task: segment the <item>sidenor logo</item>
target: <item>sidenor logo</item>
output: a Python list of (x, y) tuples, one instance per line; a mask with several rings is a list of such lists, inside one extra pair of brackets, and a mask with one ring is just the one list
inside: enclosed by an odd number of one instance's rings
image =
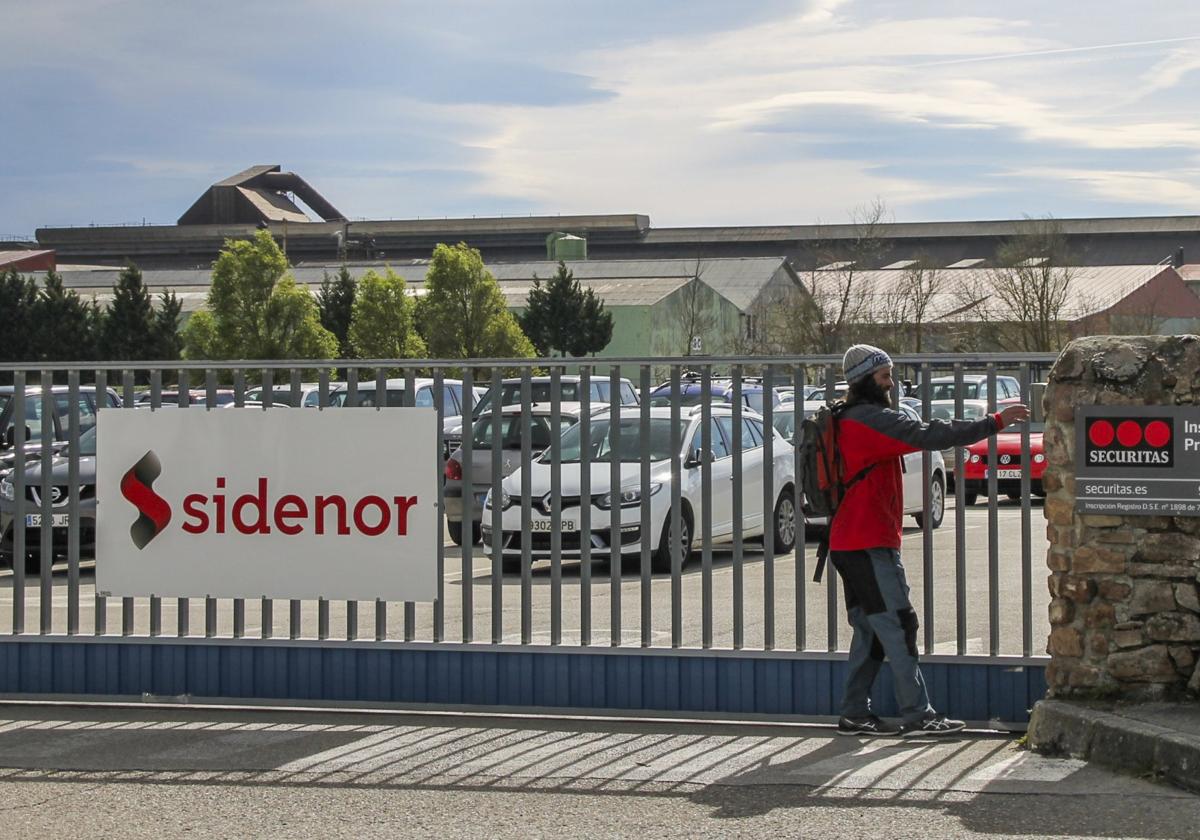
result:
[(138, 550), (142, 549), (167, 526), (171, 519), (171, 509), (168, 503), (153, 490), (153, 483), (161, 474), (161, 464), (154, 451), (148, 451), (124, 475), (120, 484), (121, 493), (137, 510), (139, 515), (130, 528), (131, 537)]
[(1173, 468), (1174, 434), (1173, 418), (1159, 418), (1113, 417), (1109, 418), (1088, 418), (1086, 425), (1085, 455), (1088, 466), (1101, 467), (1142, 467)]

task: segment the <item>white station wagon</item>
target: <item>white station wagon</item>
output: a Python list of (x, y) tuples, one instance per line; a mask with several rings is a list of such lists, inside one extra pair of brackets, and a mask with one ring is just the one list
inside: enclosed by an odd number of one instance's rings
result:
[[(649, 505), (654, 570), (670, 570), (671, 468), (671, 411), (669, 407), (650, 408), (648, 451), (650, 466), (649, 498), (642, 498), (640, 408), (633, 407), (619, 412), (619, 452), (612, 452), (612, 417), (607, 413), (596, 414), (590, 423), (590, 541), (592, 557), (611, 558), (611, 511), (614, 504), (620, 507), (619, 555), (639, 556), (642, 542), (641, 523), (643, 505)], [(742, 414), (741, 476), (733, 476), (733, 414), (731, 406), (712, 405), (710, 422), (711, 514), (713, 543), (732, 540), (734, 478), (741, 480), (743, 534), (747, 537), (761, 535), (768, 526), (776, 552), (792, 550), (796, 532), (793, 448), (773, 429), (764, 430), (762, 417), (745, 409)], [(493, 552), (490, 507), (497, 503), (502, 511), (501, 555), (506, 568), (519, 563), (526, 538), (533, 560), (550, 559), (552, 531), (559, 530), (562, 558), (580, 558), (581, 426), (577, 424), (564, 433), (561, 442), (561, 517), (557, 523), (552, 518), (550, 449), (530, 464), (531, 520), (529, 533), (522, 530), (521, 469), (504, 479), (498, 499), (493, 489), (485, 501), (482, 536), (486, 551)], [(697, 532), (702, 519), (701, 406), (683, 412), (679, 421), (681, 483), (680, 492), (681, 532), (678, 536), (684, 560), (699, 543)], [(764, 432), (773, 436), (774, 505), (764, 518), (763, 504)], [(620, 460), (621, 486), (613, 493), (609, 475), (614, 457)]]

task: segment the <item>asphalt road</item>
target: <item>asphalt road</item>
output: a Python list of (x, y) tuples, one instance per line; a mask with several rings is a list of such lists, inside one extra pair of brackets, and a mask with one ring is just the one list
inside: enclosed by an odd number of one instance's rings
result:
[[(964, 509), (963, 620), (965, 653), (1022, 654), (1025, 644), (1023, 621), (1022, 523), (1020, 505), (1005, 500), (998, 505), (994, 566), (989, 545), (989, 511), (984, 503)], [(748, 541), (740, 567), (743, 647), (762, 649), (771, 626), (776, 649), (826, 650), (831, 644), (844, 649), (850, 636), (839, 604), (830, 609), (830, 597), (841, 597), (835, 586), (810, 582), (816, 543), (806, 545), (804, 566), (798, 567), (793, 554), (773, 560), (773, 597), (766, 599), (766, 568), (760, 544)], [(679, 621), (673, 624), (673, 596), (671, 575), (654, 574), (644, 590), (639, 569), (627, 566), (620, 574), (617, 634), (612, 631), (614, 606), (608, 563), (594, 564), (589, 598), (591, 644), (608, 645), (615, 637), (621, 644), (700, 647), (704, 638), (704, 575), (698, 551), (685, 566), (677, 593)], [(502, 576), (500, 638), (504, 643), (581, 644), (583, 595), (578, 562), (562, 563), (561, 600), (554, 599), (553, 573), (548, 562), (535, 564), (527, 594), (517, 573)], [(934, 533), (930, 575), (924, 573), (923, 532), (914, 525), (905, 532), (903, 551), (912, 600), (922, 620), (922, 645), (927, 628), (932, 626), (932, 653), (955, 653), (959, 650), (954, 509), (951, 503), (941, 528)], [(444, 640), (492, 640), (492, 578), (490, 561), (477, 545), (470, 569), (464, 569), (459, 549), (448, 543), (445, 552)], [(714, 549), (711, 580), (711, 644), (718, 648), (735, 646), (735, 595), (739, 570), (729, 547)], [(1030, 649), (1041, 654), (1048, 631), (1045, 556), (1047, 543), (1040, 506), (1033, 507), (1030, 525)], [(65, 568), (59, 565), (54, 573), (50, 615), (52, 632), (67, 632), (68, 595)], [(94, 631), (96, 602), (92, 571), (85, 567), (80, 578), (80, 628), (85, 634)], [(37, 579), (30, 579), (24, 592), (25, 630), (36, 631), (42, 619)], [(14, 603), (11, 572), (0, 575), (0, 629), (13, 627)], [(412, 606), (416, 640), (433, 639), (434, 609), (430, 603)], [(334, 638), (348, 637), (346, 602), (329, 603), (329, 634)], [(375, 638), (375, 602), (357, 605), (357, 638)], [(291, 633), (288, 601), (273, 602), (271, 632), (279, 638)], [(150, 632), (149, 598), (133, 598), (132, 633)], [(215, 636), (233, 634), (233, 601), (217, 600)], [(404, 639), (404, 604), (386, 604), (388, 638)], [(318, 635), (318, 603), (303, 601), (299, 637)], [(104, 603), (106, 633), (122, 632), (122, 601), (110, 598)], [(254, 599), (245, 603), (246, 635), (262, 634), (262, 604)], [(189, 633), (205, 633), (204, 600), (189, 600)], [(162, 605), (162, 633), (173, 636), (177, 623), (176, 599), (166, 598)], [(473, 604), (469, 632), (463, 621), (467, 579)], [(925, 610), (926, 589), (932, 592), (932, 612)], [(557, 637), (553, 617), (560, 615)]]
[(578, 719), (518, 718), (161, 708), (38, 707), (9, 705), (0, 709), (0, 806), (4, 836), (32, 840), (68, 837), (149, 838), (435, 837), (440, 838), (776, 837), (947, 838), (1019, 837), (1192, 838), (1200, 821), (1200, 797), (1142, 779), (1128, 778), (1074, 760), (1046, 758), (1021, 751), (1012, 739), (979, 732), (944, 740), (839, 738), (828, 727)]

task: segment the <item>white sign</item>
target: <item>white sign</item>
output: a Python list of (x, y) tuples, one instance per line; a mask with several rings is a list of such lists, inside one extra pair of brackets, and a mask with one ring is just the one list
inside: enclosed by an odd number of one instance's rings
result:
[(695, 336), (691, 337), (690, 350), (691, 354), (698, 354), (702, 352), (702, 340), (700, 336)]
[(433, 408), (222, 410), (192, 409), (167, 411), (107, 410), (97, 415), (96, 590), (102, 595), (137, 596), (370, 599), (431, 602), (436, 596), (436, 541), (441, 539), (437, 512), (436, 413)]

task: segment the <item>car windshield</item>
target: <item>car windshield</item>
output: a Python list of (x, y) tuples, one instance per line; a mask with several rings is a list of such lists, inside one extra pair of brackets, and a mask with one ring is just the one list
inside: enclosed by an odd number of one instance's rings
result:
[[(686, 386), (681, 386), (681, 393), (680, 406), (687, 407), (698, 405), (702, 402), (704, 392), (700, 386), (685, 389)], [(671, 403), (669, 386), (664, 386), (650, 395), (650, 407), (669, 407)], [(723, 402), (722, 394), (710, 392), (710, 401), (717, 402)]]
[[(611, 381), (607, 379), (595, 378), (590, 380), (590, 400), (595, 405), (611, 402)], [(550, 403), (553, 395), (552, 383), (548, 381), (530, 383), (530, 403)], [(501, 385), (501, 406), (521, 404), (521, 382), (509, 382)], [(561, 402), (582, 402), (582, 394), (577, 381), (559, 381), (559, 398)], [(636, 394), (623, 382), (618, 392), (621, 404), (636, 404)], [(476, 417), (492, 409), (492, 393), (490, 389), (487, 394), (477, 403), (474, 413)]]
[(0, 394), (0, 414), (2, 414), (11, 398), (11, 395), (7, 394)]
[[(623, 463), (636, 463), (642, 459), (642, 441), (640, 431), (640, 417), (622, 417), (619, 422), (619, 450), (616, 457)], [(652, 461), (662, 461), (670, 458), (672, 453), (671, 438), (671, 420), (667, 418), (649, 418), (648, 458)], [(612, 425), (610, 419), (605, 418), (591, 421), (589, 456), (592, 462), (611, 462), (614, 458), (612, 448)], [(581, 425), (575, 425), (563, 435), (561, 447), (561, 460), (565, 463), (581, 461), (581, 449), (580, 445)], [(679, 440), (682, 444), (689, 421), (681, 420), (678, 425)], [(544, 453), (540, 461), (549, 462), (549, 455)]]
[(79, 454), (82, 456), (96, 456), (96, 426), (93, 426), (79, 436)]
[[(530, 441), (532, 451), (540, 451), (549, 447), (552, 441), (550, 416), (542, 415), (530, 415)], [(500, 421), (501, 448), (506, 449), (521, 449), (521, 414), (503, 414)], [(475, 422), (473, 444), (475, 450), (487, 450), (492, 448), (494, 430), (493, 426), (494, 416), (488, 415)], [(561, 416), (560, 421), (560, 434), (576, 422), (574, 418), (569, 416)]]
[[(952, 400), (956, 398), (955, 382), (937, 382), (931, 383), (931, 400)], [(979, 392), (979, 382), (964, 382), (962, 393), (963, 399), (977, 399)]]
[[(930, 407), (930, 415), (931, 419), (951, 420), (955, 418), (955, 409), (954, 405), (939, 405)], [(985, 408), (977, 404), (964, 404), (962, 408), (962, 418), (969, 420), (977, 419), (981, 417), (985, 414)], [(920, 413), (920, 405), (915, 407)]]

